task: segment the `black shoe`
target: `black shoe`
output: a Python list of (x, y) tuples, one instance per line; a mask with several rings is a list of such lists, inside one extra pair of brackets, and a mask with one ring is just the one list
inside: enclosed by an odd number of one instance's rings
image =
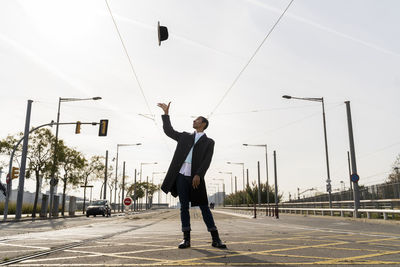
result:
[(186, 231), (182, 232), (184, 233), (184, 238), (182, 242), (178, 245), (178, 248), (182, 249), (187, 248), (189, 248), (191, 246), (190, 241), (190, 231)]
[(181, 249), (189, 248), (191, 246), (190, 241), (191, 240), (185, 240), (185, 239), (179, 244), (178, 248)]
[(212, 246), (218, 248), (224, 249), (228, 247), (220, 240), (219, 235), (217, 230), (215, 230), (210, 232), (212, 237)]
[(213, 239), (212, 244), (212, 246), (217, 248), (226, 249), (227, 247), (220, 239), (215, 241)]

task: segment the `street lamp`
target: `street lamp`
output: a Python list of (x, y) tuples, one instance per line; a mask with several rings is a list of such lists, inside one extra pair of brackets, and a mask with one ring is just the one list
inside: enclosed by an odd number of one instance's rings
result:
[(150, 163), (140, 163), (140, 183), (142, 180), (142, 167), (143, 165), (147, 165), (158, 164), (157, 162), (152, 162)]
[(267, 205), (269, 208), (269, 183), (268, 166), (268, 159), (267, 148), (267, 144), (256, 144), (258, 145), (250, 144), (243, 144), (243, 146), (250, 146), (259, 147), (263, 147), (265, 148), (266, 164), (266, 178), (267, 194)]
[(217, 181), (222, 181), (223, 189), (223, 197), (222, 202), (225, 207), (224, 199), (225, 201), (225, 186), (224, 179), (215, 179), (215, 178), (212, 180)]
[[(138, 143), (134, 144), (117, 144), (117, 152), (116, 159), (115, 176), (115, 190), (114, 201), (115, 205), (117, 202), (116, 200), (117, 192), (117, 183), (118, 177), (117, 179), (118, 165), (118, 159), (119, 151), (119, 147), (132, 146), (137, 146), (141, 145), (141, 143)], [(118, 207), (118, 212), (119, 210), (119, 205)], [(115, 210), (115, 206), (114, 207), (114, 212)]]
[[(143, 181), (142, 180), (142, 166), (144, 165), (159, 164), (156, 162), (153, 162), (149, 163), (140, 163), (140, 179), (139, 177), (140, 181), (139, 182)], [(146, 210), (147, 208), (147, 188), (146, 190)]]
[(98, 100), (102, 99), (101, 97), (83, 98), (65, 98), (59, 97), (58, 107), (57, 118), (55, 140), (54, 146), (54, 150), (53, 165), (51, 171), (50, 188), (50, 192), (49, 213), (49, 217), (52, 217), (52, 211), (54, 192), (54, 187), (58, 184), (58, 180), (55, 176), (57, 169), (57, 162), (58, 140), (58, 134), (59, 126), (60, 114), (60, 110), (61, 102), (70, 102), (79, 101), (94, 100)]
[[(152, 184), (154, 184), (154, 174), (164, 174), (167, 172), (152, 172)], [(158, 190), (158, 204), (160, 204), (160, 197), (161, 185), (160, 187)], [(161, 184), (161, 182), (159, 183)]]
[(231, 194), (233, 194), (233, 173), (231, 172), (221, 172), (221, 171), (218, 173), (223, 174), (230, 174), (231, 178)]
[(327, 180), (326, 180), (329, 199), (329, 207), (332, 208), (331, 191), (331, 186), (330, 173), (329, 166), (328, 149), (327, 138), (326, 125), (325, 112), (324, 103), (324, 99), (323, 97), (319, 98), (305, 98), (295, 97), (287, 95), (283, 95), (282, 97), (286, 99), (293, 99), (304, 100), (308, 101), (321, 102), (322, 104), (323, 119), (323, 123), (324, 133), (326, 158), (327, 172)]
[(244, 167), (244, 163), (237, 163), (231, 162), (227, 162), (227, 164), (240, 165), (242, 165), (243, 175), (242, 173), (243, 177), (243, 190), (245, 190), (245, 174)]

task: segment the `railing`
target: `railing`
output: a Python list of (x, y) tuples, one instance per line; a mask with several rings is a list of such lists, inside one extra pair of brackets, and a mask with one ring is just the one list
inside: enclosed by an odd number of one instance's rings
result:
[[(313, 215), (320, 215), (325, 216), (325, 215), (346, 217), (355, 217), (354, 210), (350, 202), (352, 201), (338, 201), (334, 204), (347, 205), (352, 207), (350, 208), (318, 208), (314, 206), (323, 205), (328, 204), (324, 202), (310, 202), (288, 203), (290, 202), (280, 203), (278, 211), (275, 209), (275, 205), (270, 205), (268, 210), (265, 204), (256, 207), (240, 206), (227, 206), (223, 208), (234, 210), (251, 215), (256, 218), (257, 214), (263, 214), (267, 216), (272, 216), (279, 217), (279, 213)], [(400, 203), (400, 199), (387, 199), (385, 200), (362, 200), (363, 205), (361, 209), (358, 209), (358, 214), (367, 219), (371, 219), (373, 214), (378, 214), (377, 218), (382, 218), (385, 220), (389, 219), (389, 214), (393, 220), (396, 214), (400, 216), (400, 209), (392, 208), (399, 205), (395, 203)], [(378, 203), (380, 207), (386, 207), (384, 208), (365, 208), (363, 207), (371, 206), (375, 207)], [(312, 206), (310, 207), (303, 207), (305, 206)]]

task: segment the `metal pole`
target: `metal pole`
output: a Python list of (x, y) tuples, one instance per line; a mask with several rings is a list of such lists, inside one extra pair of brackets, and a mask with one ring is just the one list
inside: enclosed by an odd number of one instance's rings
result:
[[(352, 174), (357, 174), (357, 170), (355, 152), (354, 140), (353, 136), (352, 121), (351, 116), (350, 101), (345, 101), (347, 114), (348, 126), (349, 138), (350, 148), (351, 160)], [(353, 182), (353, 186), (354, 204), (354, 216), (352, 216), (358, 218), (361, 216), (358, 214), (358, 210), (360, 207), (359, 189), (358, 182)]]
[(146, 199), (145, 206), (147, 211), (148, 207), (148, 175), (146, 178), (146, 197), (145, 195)]
[(107, 178), (108, 172), (107, 174), (108, 168), (108, 150), (106, 150), (105, 168), (104, 186), (103, 199), (106, 199), (107, 183)]
[(23, 146), (21, 159), (21, 163), (19, 177), (19, 185), (18, 189), (17, 202), (15, 218), (18, 221), (21, 217), (23, 199), (24, 189), (25, 174), (26, 166), (26, 161), (28, 146), (29, 134), (30, 120), (31, 112), (32, 100), (28, 100), (26, 118)]
[(243, 191), (245, 191), (245, 173), (244, 162), (242, 165), (242, 169), (243, 181), (243, 185), (242, 183), (243, 187)]
[(237, 192), (237, 178), (235, 175), (235, 195)]
[(121, 205), (122, 203), (121, 207), (121, 211), (123, 211), (124, 210), (123, 205), (123, 201), (125, 193), (125, 160), (123, 163), (123, 169), (122, 184), (122, 190)]
[(267, 194), (267, 208), (269, 208), (269, 181), (268, 166), (268, 160), (267, 145), (265, 145), (265, 149), (266, 161), (266, 178), (267, 182), (266, 180)]
[(274, 170), (275, 186), (275, 215), (277, 219), (279, 218), (278, 207), (278, 190), (277, 179), (277, 175), (276, 158), (276, 152), (275, 150), (273, 154), (274, 156)]
[(57, 161), (58, 141), (58, 135), (59, 127), (60, 113), (61, 97), (59, 97), (58, 110), (57, 115), (56, 132), (54, 148), (53, 165), (52, 167), (50, 185), (50, 194), (49, 199), (50, 197), (49, 204), (49, 218), (53, 217), (52, 216), (52, 210), (54, 194), (54, 188), (58, 183), (58, 178), (55, 177), (57, 169)]
[(247, 181), (247, 187), (249, 187), (249, 169), (246, 169)]
[(258, 204), (260, 207), (261, 203), (261, 188), (260, 173), (260, 163), (258, 160), (257, 164), (258, 178)]
[(328, 149), (327, 139), (326, 122), (325, 114), (324, 101), (323, 97), (320, 99), (322, 100), (323, 118), (324, 133), (325, 145), (326, 158), (327, 172), (327, 185), (329, 200), (329, 207), (332, 208), (331, 191), (331, 183), (329, 166)]
[(232, 172), (230, 173), (231, 177), (231, 194), (233, 194), (233, 176)]
[(134, 178), (134, 211), (138, 210), (137, 209), (137, 204), (136, 197), (137, 199), (136, 192), (136, 183), (137, 171), (135, 167)]
[(223, 181), (223, 205), (225, 208), (225, 184)]
[(351, 166), (350, 159), (350, 155), (349, 151), (347, 151), (348, 163), (349, 178), (350, 182), (350, 191), (353, 191), (353, 188), (351, 178)]
[(143, 181), (142, 180), (142, 163), (140, 163), (140, 173), (139, 182)]
[[(117, 174), (118, 170), (118, 154), (119, 146), (117, 143), (117, 150), (116, 161), (115, 180), (115, 187), (114, 191), (115, 189), (114, 196), (114, 213), (115, 211), (115, 207), (117, 204), (117, 200), (116, 202), (117, 198), (116, 199), (117, 195), (117, 182), (118, 178)], [(119, 210), (119, 205), (118, 207), (118, 212)]]

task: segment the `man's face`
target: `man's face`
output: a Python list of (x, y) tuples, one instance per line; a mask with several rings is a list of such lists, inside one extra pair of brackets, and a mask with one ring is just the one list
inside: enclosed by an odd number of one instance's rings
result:
[(197, 130), (199, 130), (200, 128), (202, 131), (205, 125), (205, 123), (203, 123), (203, 121), (201, 117), (196, 118), (193, 122), (193, 128)]

